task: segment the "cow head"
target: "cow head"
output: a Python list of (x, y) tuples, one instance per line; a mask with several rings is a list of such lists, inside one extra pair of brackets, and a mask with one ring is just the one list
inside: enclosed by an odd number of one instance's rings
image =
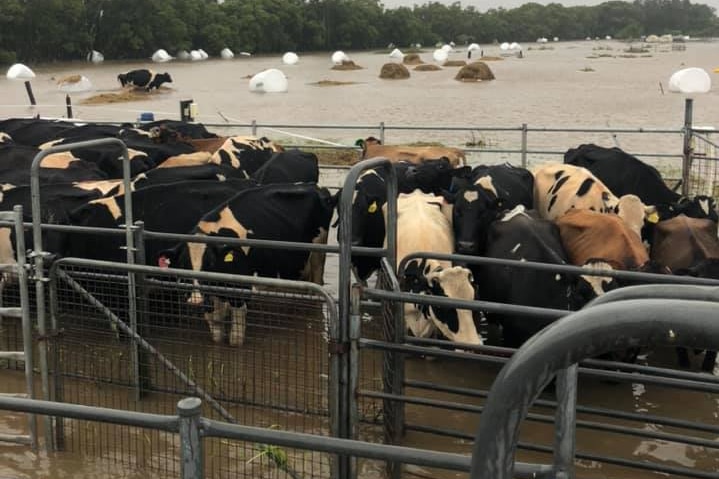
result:
[(642, 237), (642, 230), (646, 223), (653, 224), (659, 222), (659, 214), (656, 206), (650, 205), (645, 205), (638, 196), (632, 194), (628, 194), (620, 197), (614, 209), (614, 213), (624, 220), (628, 227), (640, 237)]
[(13, 144), (13, 142), (12, 138), (9, 134), (0, 131), (0, 145), (7, 144), (5, 145)]
[(698, 195), (690, 199), (688, 198), (683, 198), (678, 201), (675, 206), (676, 216), (680, 214), (695, 218), (707, 218), (718, 223), (719, 217), (717, 214), (717, 208), (716, 203), (713, 197), (704, 195)]
[(355, 186), (352, 202), (352, 245), (358, 246), (381, 247), (383, 243), (385, 235), (384, 217), (381, 210), (387, 199), (386, 181), (377, 170), (373, 169), (362, 173)]
[[(619, 287), (617, 280), (611, 276), (591, 275), (581, 275), (577, 279), (571, 294), (570, 303), (571, 309), (576, 310), (580, 309), (590, 301), (595, 298), (601, 296), (607, 292)], [(581, 267), (592, 270), (604, 270), (611, 271), (617, 269), (616, 265), (602, 259), (593, 258), (586, 261), (586, 263)]]
[[(457, 266), (444, 268), (435, 260), (422, 259), (409, 261), (405, 270), (404, 287), (412, 292), (462, 300), (473, 300), (475, 296), (472, 274), (467, 268)], [(481, 337), (478, 333), (471, 311), (459, 309), (429, 305), (417, 305), (405, 304), (406, 323), (415, 336), (425, 337), (429, 335), (433, 329), (428, 322), (436, 328), (448, 339), (455, 342), (479, 345), (483, 344)]]
[(486, 234), (491, 223), (497, 219), (502, 208), (502, 201), (489, 193), (479, 185), (470, 184), (461, 188), (454, 193), (442, 192), (445, 199), (453, 205), (452, 220), (455, 239), (455, 251), (461, 254), (477, 255), (482, 253), (486, 248)]

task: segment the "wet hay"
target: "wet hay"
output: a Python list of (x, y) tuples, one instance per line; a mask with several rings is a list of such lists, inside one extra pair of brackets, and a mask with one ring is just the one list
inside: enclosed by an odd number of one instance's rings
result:
[(468, 64), (467, 63), (467, 62), (463, 60), (449, 60), (444, 62), (443, 66), (446, 67), (462, 67)]
[(422, 64), (417, 66), (413, 69), (416, 71), (439, 71), (443, 69), (439, 66), (434, 64)]
[(406, 79), (410, 77), (410, 73), (408, 69), (402, 64), (398, 63), (387, 63), (382, 66), (381, 71), (379, 77), (383, 79)]
[(364, 68), (354, 63), (354, 61), (350, 60), (343, 60), (341, 64), (336, 64), (330, 69), (335, 70), (345, 71), (352, 70), (357, 70), (362, 69)]
[(483, 62), (478, 61), (469, 64), (461, 68), (455, 77), (455, 80), (466, 82), (476, 82), (495, 79), (494, 75), (488, 66)]
[(91, 96), (87, 98), (80, 100), (79, 103), (85, 105), (110, 104), (137, 101), (142, 101), (150, 99), (157, 94), (165, 94), (171, 92), (171, 90), (167, 88), (161, 87), (158, 89), (150, 92), (140, 89), (126, 89), (116, 93), (103, 93)]
[(310, 84), (313, 85), (323, 87), (335, 86), (350, 85), (357, 84), (357, 82), (349, 81), (344, 81), (324, 80), (320, 80), (320, 81), (312, 83)]
[(504, 59), (502, 57), (492, 56), (483, 56), (478, 60), (483, 61), (500, 61)]
[(419, 55), (420, 54), (414, 53), (409, 53), (405, 55), (404, 54), (403, 63), (403, 64), (408, 65), (417, 65), (424, 64), (424, 62)]
[(75, 75), (71, 75), (55, 80), (58, 85), (79, 83), (82, 79), (82, 75), (78, 74), (73, 74)]

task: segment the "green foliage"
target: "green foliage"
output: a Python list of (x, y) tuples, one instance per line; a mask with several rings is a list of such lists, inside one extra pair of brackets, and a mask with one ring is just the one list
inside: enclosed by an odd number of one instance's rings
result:
[(415, 6), (386, 9), (380, 0), (228, 0), (220, 4), (213, 0), (0, 0), (0, 62), (69, 60), (84, 58), (91, 49), (99, 50), (109, 59), (131, 59), (148, 58), (156, 49), (163, 48), (173, 55), (180, 50), (203, 49), (214, 56), (223, 48), (256, 53), (276, 53), (289, 50), (301, 52), (384, 48), (391, 43), (405, 49), (414, 44), (430, 45), (453, 41), (460, 45), (498, 41), (532, 42), (540, 37), (558, 37), (564, 40), (611, 35), (618, 38), (637, 38), (642, 35), (675, 32), (695, 36), (719, 36), (719, 20), (711, 7), (686, 0), (660, 0), (608, 1), (596, 6), (565, 7), (557, 2), (544, 5), (530, 2), (513, 9), (498, 8), (482, 12), (457, 2), (448, 5), (432, 0)]

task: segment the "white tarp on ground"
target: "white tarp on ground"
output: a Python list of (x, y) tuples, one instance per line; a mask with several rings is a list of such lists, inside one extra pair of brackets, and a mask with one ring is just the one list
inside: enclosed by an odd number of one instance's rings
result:
[(338, 65), (343, 63), (343, 61), (348, 61), (351, 59), (342, 51), (336, 51), (331, 55), (331, 60), (334, 64), (338, 64)]
[(403, 59), (404, 55), (399, 49), (396, 48), (389, 54), (390, 58), (401, 59)]
[(221, 50), (220, 55), (222, 59), (230, 59), (234, 58), (234, 53), (229, 48), (225, 48)]
[(253, 92), (267, 93), (286, 92), (288, 89), (288, 82), (287, 78), (283, 72), (277, 69), (267, 69), (253, 76), (249, 82), (249, 89)]
[(669, 80), (669, 90), (673, 92), (686, 93), (703, 93), (708, 92), (711, 88), (711, 79), (709, 75), (704, 69), (693, 67), (680, 70), (674, 73)]

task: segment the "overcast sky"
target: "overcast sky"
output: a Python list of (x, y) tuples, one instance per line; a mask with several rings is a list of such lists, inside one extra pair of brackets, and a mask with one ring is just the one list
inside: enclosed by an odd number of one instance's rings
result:
[[(473, 6), (480, 12), (484, 12), (489, 9), (502, 7), (508, 9), (517, 7), (529, 2), (526, 0), (460, 0), (462, 7)], [(554, 2), (543, 0), (537, 0), (533, 3), (538, 3), (544, 5), (551, 3), (558, 3), (565, 6), (588, 5), (597, 5), (607, 0), (555, 0)], [(380, 0), (388, 8), (395, 8), (399, 6), (412, 6), (416, 4), (421, 5), (429, 2), (429, 0)], [(692, 4), (705, 4), (719, 10), (719, 0), (693, 0)], [(441, 3), (452, 4), (453, 0), (439, 0)]]

